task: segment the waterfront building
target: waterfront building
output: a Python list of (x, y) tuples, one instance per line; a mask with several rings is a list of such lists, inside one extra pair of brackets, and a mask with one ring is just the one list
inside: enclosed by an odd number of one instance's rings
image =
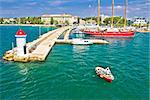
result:
[(10, 22), (8, 18), (4, 18), (3, 21), (3, 23), (9, 23)]
[(144, 18), (135, 18), (133, 24), (136, 25), (146, 25), (147, 23), (146, 19)]
[(78, 16), (74, 16), (70, 14), (45, 14), (47, 15), (42, 15), (41, 17), (41, 21), (43, 21), (45, 25), (46, 24), (51, 24), (52, 19), (54, 23), (52, 24), (57, 24), (55, 23), (60, 24), (66, 24), (73, 25), (74, 23), (78, 23), (78, 19), (79, 17)]
[(85, 25), (86, 23), (86, 21), (82, 19), (81, 18), (79, 24), (81, 25)]
[(3, 18), (3, 22), (1, 23), (6, 23), (7, 25), (7, 23), (11, 24), (16, 23), (16, 20), (13, 18)]
[(24, 56), (26, 53), (26, 36), (27, 36), (25, 32), (24, 31), (20, 29), (16, 34), (15, 36), (16, 38), (17, 52), (17, 56)]

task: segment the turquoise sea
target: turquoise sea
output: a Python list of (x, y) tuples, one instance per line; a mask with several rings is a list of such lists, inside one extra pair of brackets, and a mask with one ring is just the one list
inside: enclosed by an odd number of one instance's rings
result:
[[(3, 100), (148, 100), (149, 98), (149, 43), (150, 33), (136, 33), (135, 37), (131, 39), (108, 39), (110, 42), (110, 44), (106, 45), (75, 46), (71, 45), (56, 44), (47, 58), (46, 62), (32, 62), (28, 63), (8, 62), (0, 60), (0, 99)], [(21, 27), (27, 34), (27, 41), (30, 42), (38, 37), (38, 27), (28, 27), (6, 26), (0, 26), (0, 59), (7, 50), (11, 49), (11, 43), (16, 41), (14, 36), (17, 30)], [(106, 82), (106, 81), (99, 78), (96, 74), (94, 68), (99, 65), (106, 66), (110, 66), (112, 72), (115, 78), (115, 80), (111, 83)], [(47, 31), (55, 28), (49, 28), (43, 27), (42, 30), (43, 35)]]

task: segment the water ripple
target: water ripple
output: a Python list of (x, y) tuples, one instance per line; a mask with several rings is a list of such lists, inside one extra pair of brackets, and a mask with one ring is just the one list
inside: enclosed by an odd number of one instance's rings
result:
[[(98, 98), (105, 99), (106, 96), (111, 99), (118, 100), (123, 97), (134, 98), (132, 99), (138, 100), (139, 98), (146, 99), (148, 98), (149, 75), (148, 56), (149, 52), (148, 47), (149, 49), (148, 39), (149, 41), (149, 35), (144, 34), (140, 34), (131, 40), (112, 40), (110, 45), (96, 45), (84, 46), (62, 45), (56, 45), (53, 49), (45, 62), (35, 63), (11, 63), (0, 62), (3, 65), (0, 68), (0, 95), (5, 99), (27, 99), (25, 100), (39, 99), (43, 100), (44, 99), (69, 99), (76, 98), (76, 100), (83, 99), (89, 99), (93, 100), (93, 98)], [(94, 69), (99, 65), (106, 66), (110, 67), (115, 79), (111, 84), (102, 79), (97, 76)]]

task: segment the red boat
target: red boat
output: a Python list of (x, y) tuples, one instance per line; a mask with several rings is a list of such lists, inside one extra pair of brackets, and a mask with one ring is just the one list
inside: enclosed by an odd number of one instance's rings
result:
[[(87, 34), (95, 36), (108, 37), (134, 37), (135, 33), (133, 31), (127, 30), (126, 31), (127, 17), (127, 12), (128, 0), (126, 0), (125, 8), (124, 15), (124, 20), (125, 18), (124, 23), (124, 27), (123, 28), (125, 29), (120, 29), (114, 28), (114, 0), (112, 0), (112, 11), (111, 24), (111, 28), (107, 28), (104, 30), (99, 30), (101, 31), (97, 30), (83, 30), (83, 32), (85, 32)], [(99, 27), (100, 23), (100, 0), (98, 0), (98, 15), (97, 20), (98, 24), (97, 24)], [(116, 23), (117, 24), (119, 21)]]
[(112, 32), (96, 31), (84, 31), (86, 34), (94, 36), (107, 37), (134, 37), (135, 33), (132, 31), (127, 31), (119, 32), (121, 31), (115, 32), (112, 31)]
[(95, 70), (97, 75), (101, 78), (105, 80), (106, 80), (106, 81), (111, 83), (114, 79), (114, 77), (111, 72), (109, 68), (110, 67), (105, 68), (101, 67), (96, 67)]

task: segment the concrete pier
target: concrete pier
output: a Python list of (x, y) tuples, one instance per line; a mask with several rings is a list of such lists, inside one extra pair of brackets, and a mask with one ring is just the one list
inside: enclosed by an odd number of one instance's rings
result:
[[(57, 39), (56, 42), (58, 44), (72, 44), (73, 42), (73, 40), (68, 38), (70, 37), (69, 36), (73, 28), (69, 28), (71, 29), (67, 30), (64, 36), (64, 39)], [(108, 44), (109, 42), (105, 40), (95, 39), (90, 40), (92, 39), (83, 39), (91, 42), (94, 44)]]
[(36, 60), (44, 61), (46, 58), (48, 54), (54, 45), (57, 39), (64, 31), (68, 30), (69, 27), (65, 27), (65, 28), (58, 29), (53, 32), (49, 32), (48, 35), (47, 33), (44, 39), (36, 48), (31, 54), (30, 57), (33, 57), (31, 56), (35, 57), (35, 55), (38, 59)]
[(65, 42), (66, 41), (69, 40), (69, 36), (72, 30), (72, 28), (70, 28), (66, 33), (64, 37)]
[(57, 29), (49, 32), (41, 36), (36, 40), (35, 40), (32, 42), (26, 44), (28, 53), (23, 56), (17, 56), (16, 53), (16, 48), (15, 48), (12, 50), (7, 51), (4, 55), (3, 59), (5, 60), (14, 61), (22, 62), (37, 61), (44, 61), (52, 48), (54, 45), (59, 36), (67, 30), (71, 29), (69, 28), (71, 27), (64, 27)]
[[(17, 56), (17, 48), (13, 48), (12, 50), (7, 51), (4, 55), (3, 59), (9, 61), (23, 62), (38, 61), (44, 61), (48, 55), (50, 51), (55, 44), (55, 43), (64, 44), (72, 44), (72, 41), (74, 40), (69, 39), (69, 35), (71, 32), (73, 28), (69, 26), (65, 27), (63, 27), (49, 32), (41, 36), (37, 39), (32, 42), (26, 44), (27, 50), (27, 54), (26, 54), (22, 56)], [(90, 41), (94, 44), (107, 44), (108, 42), (104, 40), (87, 40)], [(63, 34), (64, 34), (64, 39), (62, 40), (57, 39)]]

